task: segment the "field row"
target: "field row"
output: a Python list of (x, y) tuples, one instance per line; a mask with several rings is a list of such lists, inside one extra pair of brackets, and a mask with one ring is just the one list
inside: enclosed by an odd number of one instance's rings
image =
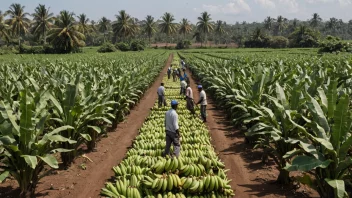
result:
[[(181, 139), (181, 152), (179, 157), (162, 157), (165, 147), (165, 130), (164, 123), (166, 111), (171, 107), (163, 107), (159, 108), (156, 102), (150, 113), (139, 131), (139, 134), (134, 141), (133, 146), (127, 153), (127, 157), (117, 166), (113, 167), (115, 174), (115, 182), (106, 184), (101, 193), (110, 197), (212, 197), (231, 197), (233, 193), (224, 169), (224, 165), (217, 156), (210, 142), (209, 132), (206, 127), (199, 118), (192, 115), (186, 108), (186, 101), (179, 94), (179, 82), (173, 82), (165, 77), (164, 79), (166, 90), (167, 105), (169, 106), (172, 99), (176, 99), (179, 103), (177, 111), (179, 116), (179, 120)], [(175, 56), (173, 64), (178, 65), (179, 59)], [(171, 154), (173, 151), (173, 147), (171, 147)]]
[(48, 165), (53, 168), (59, 168), (58, 160), (55, 153), (60, 153), (64, 167), (70, 166), (77, 154), (78, 149), (85, 143), (89, 151), (95, 150), (98, 136), (107, 133), (109, 127), (114, 129), (121, 120), (129, 113), (130, 109), (140, 98), (164, 66), (168, 55), (160, 52), (149, 52), (137, 57), (132, 54), (95, 56), (91, 57), (84, 55), (67, 56), (60, 58), (52, 56), (48, 59), (41, 59), (35, 56), (33, 59), (15, 60), (0, 63), (0, 127), (1, 170), (0, 181), (5, 180), (9, 175), (17, 181), (21, 190), (21, 196), (33, 196), (39, 179), (48, 173), (43, 172), (44, 166)]
[(350, 57), (334, 57), (330, 56), (322, 58), (305, 56), (258, 56), (252, 55), (232, 56), (228, 54), (198, 54), (186, 53), (181, 55), (189, 64), (194, 76), (198, 78), (221, 108), (225, 110), (229, 118), (236, 127), (242, 128), (248, 141), (257, 149), (262, 149), (263, 155), (263, 162), (270, 160), (275, 162), (280, 173), (277, 179), (278, 183), (287, 184), (291, 182), (290, 171), (302, 171), (306, 174), (302, 177), (296, 177), (297, 180), (317, 190), (321, 197), (344, 197), (348, 193), (344, 190), (351, 187), (350, 172), (352, 165), (350, 154), (352, 144), (351, 131), (352, 124), (351, 100), (352, 70)]

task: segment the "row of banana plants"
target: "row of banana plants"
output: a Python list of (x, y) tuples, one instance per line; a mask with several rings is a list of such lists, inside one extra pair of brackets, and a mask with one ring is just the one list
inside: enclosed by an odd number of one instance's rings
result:
[(261, 55), (236, 56), (229, 59), (215, 58), (211, 56), (190, 54), (181, 56), (188, 62), (193, 73), (200, 80), (210, 94), (227, 113), (234, 125), (246, 128), (246, 136), (255, 143), (255, 148), (263, 148), (263, 159), (273, 158), (280, 172), (276, 182), (286, 184), (290, 182), (290, 171), (304, 171), (304, 176), (297, 179), (317, 190), (321, 197), (344, 197), (349, 195), (345, 189), (346, 184), (350, 182), (351, 175), (352, 161), (350, 154), (352, 142), (351, 129), (352, 124), (351, 103), (351, 80), (352, 75), (351, 58), (341, 57), (328, 57), (324, 58), (312, 57), (299, 57), (294, 55), (290, 57), (261, 56)]
[[(101, 193), (102, 195), (116, 198), (131, 197), (135, 198), (144, 197), (150, 198), (169, 197), (209, 197), (213, 198), (230, 197), (234, 195), (224, 169), (224, 165), (217, 156), (210, 142), (210, 137), (209, 132), (206, 127), (199, 118), (190, 114), (186, 107), (186, 102), (183, 96), (179, 96), (179, 82), (174, 82), (165, 77), (164, 81), (166, 89), (165, 93), (168, 106), (159, 108), (156, 102), (150, 114), (139, 131), (139, 134), (133, 142), (133, 146), (127, 153), (126, 158), (113, 168), (115, 175), (115, 182), (107, 182)], [(164, 124), (166, 111), (170, 109), (170, 102), (175, 99), (179, 102), (177, 112), (179, 116), (179, 122), (181, 138), (181, 151), (179, 157), (161, 157), (165, 147), (165, 129)], [(173, 65), (179, 65), (179, 58), (175, 55)], [(199, 115), (199, 108), (197, 112)]]
[(40, 179), (47, 174), (43, 170), (44, 166), (48, 165), (53, 168), (58, 168), (59, 164), (56, 153), (60, 153), (64, 168), (70, 166), (77, 154), (78, 149), (84, 144), (91, 150), (95, 149), (97, 139), (101, 133), (106, 133), (108, 127), (116, 128), (118, 122), (122, 121), (130, 109), (134, 105), (160, 72), (164, 65), (168, 55), (155, 52), (131, 54), (95, 55), (91, 56), (83, 55), (64, 57), (54, 56), (49, 59), (17, 60), (5, 62), (0, 64), (0, 128), (0, 181), (4, 181), (9, 175), (17, 181), (21, 190), (21, 197), (29, 197), (34, 196), (36, 187)]

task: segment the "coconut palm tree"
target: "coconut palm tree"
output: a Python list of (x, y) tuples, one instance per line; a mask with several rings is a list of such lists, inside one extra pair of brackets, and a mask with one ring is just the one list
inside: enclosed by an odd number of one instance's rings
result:
[(334, 33), (336, 33), (337, 30), (339, 25), (339, 21), (338, 19), (333, 17), (334, 18), (330, 18), (328, 22), (327, 20), (326, 27), (326, 28)]
[(279, 33), (280, 31), (280, 35), (283, 31), (283, 30), (287, 28), (287, 22), (288, 20), (280, 15), (279, 17), (278, 15), (277, 22), (277, 29)]
[(314, 29), (319, 26), (319, 25), (322, 21), (322, 19), (319, 15), (318, 13), (314, 13), (312, 19), (310, 19), (310, 24)]
[(109, 21), (106, 17), (102, 17), (100, 21), (98, 23), (98, 28), (99, 32), (103, 33), (104, 38), (104, 42), (106, 42), (106, 34), (110, 28), (110, 19)]
[[(198, 17), (197, 28), (200, 32), (201, 33), (204, 35), (205, 41), (207, 44), (207, 37), (208, 33), (210, 33), (214, 28), (210, 16), (211, 15), (206, 12), (202, 12), (200, 17)], [(202, 43), (201, 44), (202, 46)]]
[(161, 20), (159, 24), (160, 32), (166, 34), (169, 38), (172, 34), (176, 33), (178, 25), (177, 23), (174, 23), (175, 19), (173, 15), (170, 13), (166, 12), (161, 18)]
[(134, 29), (135, 28), (134, 23), (130, 15), (126, 13), (126, 11), (125, 10), (121, 10), (118, 15), (116, 15), (117, 20), (116, 21), (112, 23), (112, 25), (114, 36), (115, 38), (120, 37), (122, 37), (122, 40), (125, 41), (125, 38), (129, 36), (133, 35)]
[(54, 16), (53, 13), (50, 12), (50, 8), (46, 8), (46, 6), (44, 5), (39, 4), (35, 9), (35, 13), (33, 15), (32, 13), (33, 19), (32, 34), (36, 35), (39, 40), (40, 36), (43, 40), (43, 43), (46, 44), (46, 39), (47, 33), (51, 28), (53, 25), (54, 20)]
[(271, 31), (272, 29), (272, 27), (276, 20), (273, 18), (269, 16), (264, 20), (264, 27), (266, 30)]
[(2, 38), (6, 40), (8, 43), (10, 38), (8, 32), (8, 27), (9, 27), (5, 22), (4, 17), (5, 19), (4, 13), (3, 15), (2, 11), (0, 11), (0, 38)]
[(216, 26), (215, 31), (218, 36), (221, 37), (225, 32), (224, 28), (225, 22), (224, 22), (220, 20), (219, 19), (216, 23)]
[(83, 33), (82, 33), (74, 18), (74, 13), (63, 10), (65, 11), (61, 11), (59, 16), (55, 21), (55, 27), (51, 29), (49, 36), (48, 36), (51, 42), (56, 49), (60, 50), (61, 53), (66, 53), (71, 52), (79, 47), (81, 47), (85, 45), (84, 41), (85, 37)]
[(148, 35), (149, 43), (151, 43), (151, 38), (156, 31), (157, 25), (157, 24), (154, 19), (155, 18), (150, 15), (147, 15), (147, 16), (143, 22), (143, 32), (147, 34)]
[(86, 36), (88, 35), (91, 30), (91, 26), (89, 24), (89, 18), (84, 14), (79, 14), (81, 15), (77, 16), (78, 20), (78, 25), (80, 32), (84, 34)]
[(185, 39), (185, 35), (190, 33), (192, 31), (192, 27), (189, 20), (185, 18), (183, 18), (180, 23), (179, 30), (179, 34), (183, 34), (183, 39)]
[(10, 17), (6, 21), (6, 23), (10, 26), (11, 30), (11, 34), (14, 36), (17, 36), (19, 40), (19, 44), (20, 46), (20, 42), (21, 36), (28, 32), (28, 29), (30, 25), (30, 19), (29, 19), (26, 17), (30, 14), (23, 11), (25, 7), (20, 4), (11, 4), (8, 11), (5, 12), (5, 15)]

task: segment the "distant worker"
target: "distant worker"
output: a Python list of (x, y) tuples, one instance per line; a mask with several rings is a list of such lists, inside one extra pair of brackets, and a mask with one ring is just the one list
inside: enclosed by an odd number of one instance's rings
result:
[(181, 81), (180, 84), (181, 88), (180, 86), (180, 95), (185, 95), (186, 94), (186, 90), (187, 84), (183, 77), (181, 77), (180, 80)]
[(177, 72), (176, 67), (173, 71), (172, 75), (173, 77), (173, 82), (176, 82), (177, 74)]
[(165, 150), (163, 154), (163, 156), (169, 155), (170, 151), (171, 143), (173, 144), (174, 148), (174, 154), (177, 158), (178, 157), (180, 153), (180, 135), (178, 121), (178, 115), (176, 111), (178, 106), (178, 102), (176, 100), (172, 100), (171, 102), (171, 106), (172, 108), (168, 111), (166, 112), (165, 117), (166, 140), (166, 145)]
[(202, 85), (198, 85), (198, 90), (200, 94), (199, 100), (197, 104), (197, 105), (200, 104), (201, 118), (202, 116), (203, 122), (206, 122), (206, 115), (207, 117), (206, 112), (207, 100), (205, 91), (203, 89)]
[(191, 87), (190, 88), (190, 84), (187, 84), (186, 95), (186, 108), (190, 111), (192, 115), (195, 115), (194, 104), (193, 91)]
[(170, 79), (172, 68), (170, 66), (167, 71), (168, 79)]
[(159, 87), (157, 91), (158, 97), (158, 108), (162, 107), (163, 103), (165, 107), (167, 105), (166, 103), (165, 96), (165, 92), (164, 83), (162, 82), (160, 87)]

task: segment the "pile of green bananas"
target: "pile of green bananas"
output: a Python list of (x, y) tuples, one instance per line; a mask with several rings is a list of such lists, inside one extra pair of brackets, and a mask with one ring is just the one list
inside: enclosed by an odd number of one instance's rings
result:
[[(181, 135), (181, 151), (179, 157), (162, 157), (165, 147), (165, 128), (164, 126), (165, 114), (171, 107), (158, 107), (157, 101), (139, 131), (139, 134), (132, 143), (133, 147), (129, 149), (124, 160), (117, 166), (113, 167), (116, 179), (115, 183), (106, 183), (106, 187), (102, 189), (101, 194), (110, 197), (125, 197), (132, 198), (145, 197), (152, 198), (159, 197), (163, 198), (192, 197), (202, 198), (211, 197), (211, 198), (232, 197), (234, 193), (229, 184), (230, 180), (227, 179), (225, 166), (218, 157), (214, 149), (211, 144), (211, 138), (208, 130), (199, 117), (193, 116), (186, 108), (186, 101), (179, 94), (179, 82), (173, 82), (165, 77), (164, 81), (166, 89), (167, 103), (170, 104), (170, 99), (177, 99), (179, 103), (177, 111), (179, 118), (179, 123)], [(175, 63), (179, 64), (179, 58), (175, 57)], [(199, 108), (196, 111), (199, 116)], [(171, 147), (171, 154), (173, 151), (173, 147)]]

